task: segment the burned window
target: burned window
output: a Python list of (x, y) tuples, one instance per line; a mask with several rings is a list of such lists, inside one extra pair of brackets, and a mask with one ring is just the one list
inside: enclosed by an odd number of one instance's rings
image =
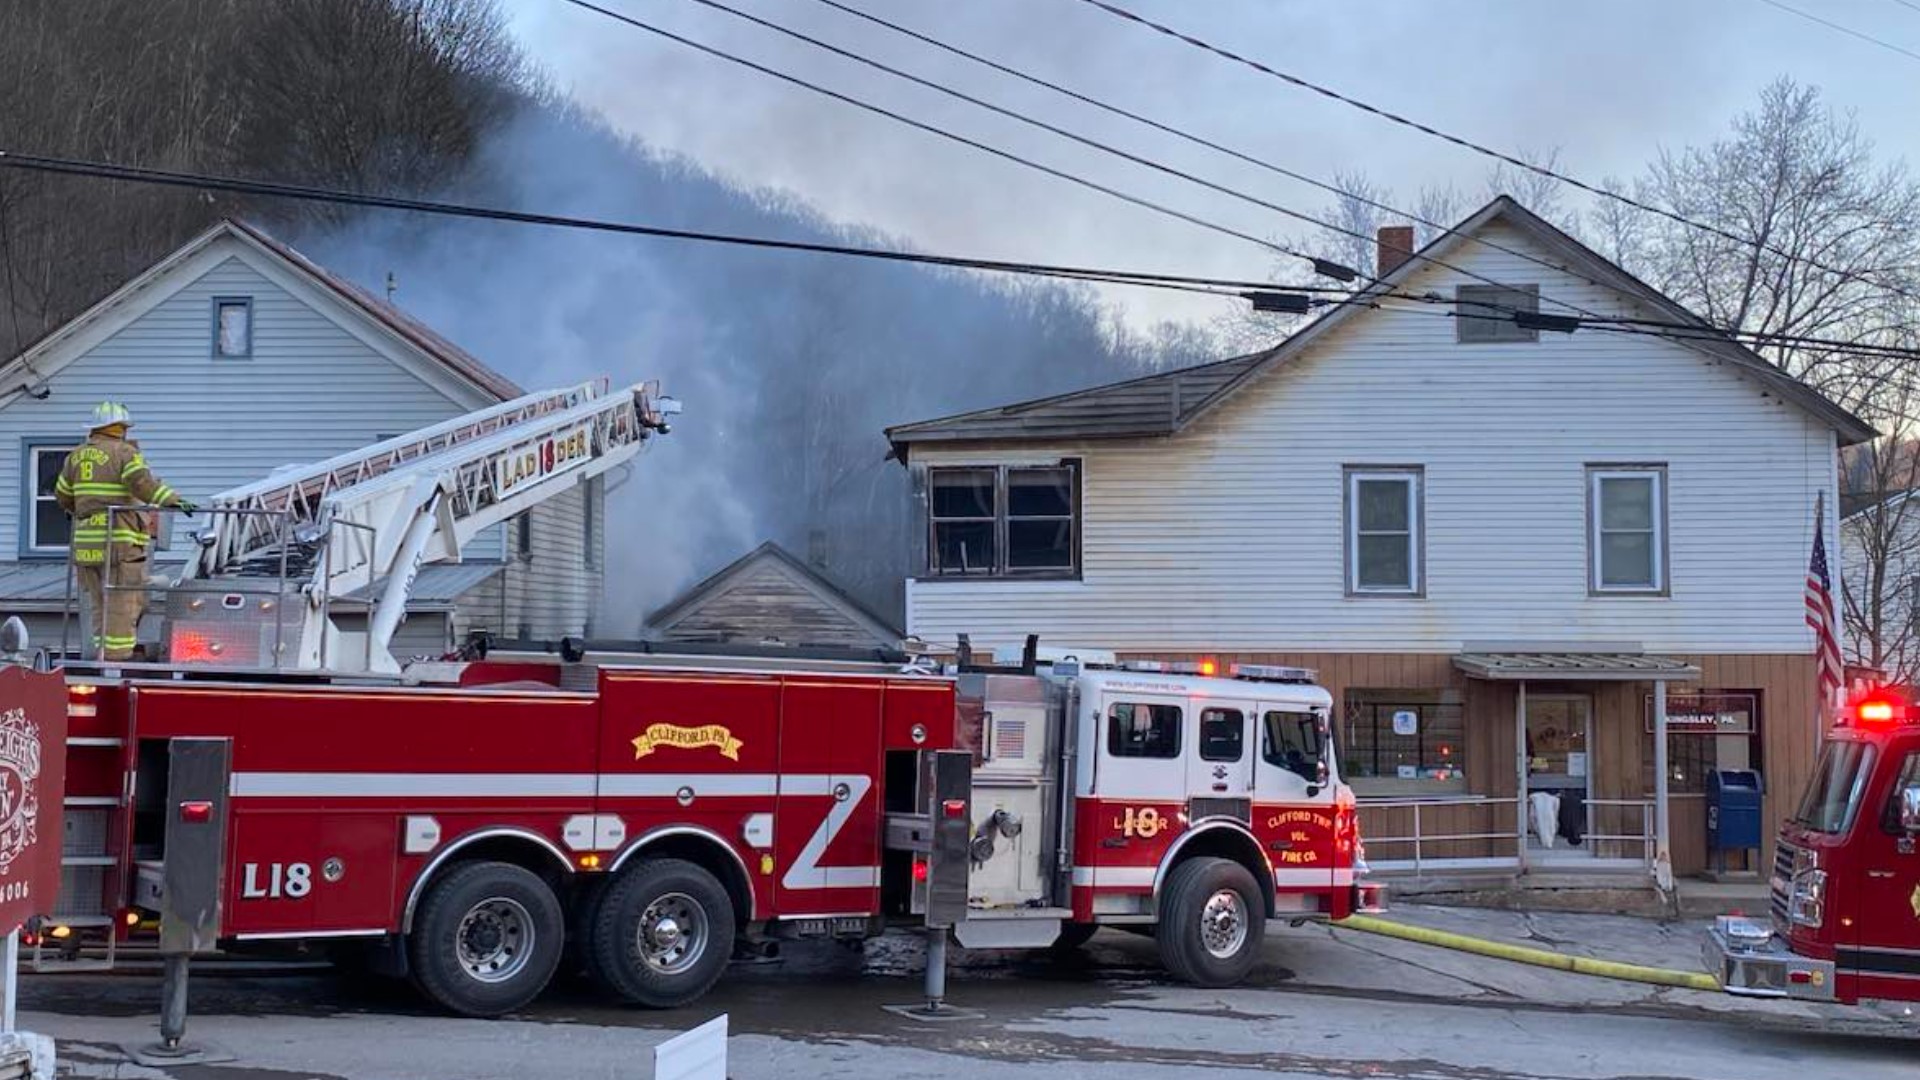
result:
[(1045, 466), (976, 466), (928, 469), (929, 548), (928, 571), (931, 575), (1057, 576), (1073, 573), (1077, 566), (1078, 469), (1075, 462)]
[(1204, 761), (1235, 762), (1242, 760), (1244, 746), (1245, 716), (1239, 709), (1207, 708), (1201, 711), (1199, 754)]
[(1110, 706), (1107, 736), (1108, 755), (1114, 757), (1174, 759), (1179, 754), (1182, 710), (1176, 705), (1117, 703)]

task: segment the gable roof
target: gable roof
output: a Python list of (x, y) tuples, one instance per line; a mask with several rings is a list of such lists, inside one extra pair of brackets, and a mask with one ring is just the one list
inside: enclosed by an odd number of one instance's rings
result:
[(323, 290), (397, 340), (403, 347), (447, 370), (460, 381), (493, 399), (504, 401), (523, 396), (525, 390), (404, 311), (326, 269), (253, 224), (225, 218), (121, 286), (77, 316), (46, 334), (0, 368), (0, 387), (12, 385), (12, 380), (25, 372), (33, 381), (42, 381), (76, 356), (60, 357), (61, 346), (118, 309), (146, 293), (209, 246), (226, 237), (294, 272), (296, 276)]
[[(885, 433), (902, 461), (915, 443), (971, 441), (1031, 441), (1169, 436), (1180, 432), (1254, 380), (1297, 357), (1308, 345), (1334, 328), (1372, 309), (1365, 303), (1351, 302), (1336, 306), (1271, 349), (1205, 365), (1184, 368), (1056, 396), (891, 427)], [(1503, 194), (1451, 230), (1434, 240), (1360, 295), (1360, 299), (1393, 290), (1436, 260), (1442, 260), (1495, 221), (1512, 226), (1568, 264), (1568, 269), (1656, 309), (1664, 318), (1715, 331), (1709, 323)], [(1877, 433), (1864, 421), (1732, 338), (1690, 338), (1676, 343), (1727, 364), (1838, 431), (1843, 447), (1871, 439)]]
[[(644, 625), (655, 634), (664, 634), (697, 614), (735, 586), (746, 581), (759, 569), (772, 565), (789, 581), (812, 596), (819, 604), (882, 643), (896, 644), (902, 636), (899, 630), (856, 600), (820, 573), (772, 541), (768, 541), (693, 586), (678, 597), (647, 615)], [(822, 645), (831, 642), (789, 641), (790, 645)]]

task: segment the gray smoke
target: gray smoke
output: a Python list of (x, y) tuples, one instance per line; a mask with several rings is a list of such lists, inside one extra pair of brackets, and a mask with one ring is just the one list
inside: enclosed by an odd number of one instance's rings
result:
[[(1125, 331), (1083, 290), (828, 256), (803, 255), (450, 218), (378, 215), (339, 231), (297, 238), (317, 260), (379, 292), (389, 271), (398, 279), (397, 302), (529, 389), (605, 374), (620, 382), (658, 377), (687, 411), (609, 499), (606, 634), (634, 634), (645, 612), (767, 538), (802, 556), (825, 553), (830, 575), (879, 612), (897, 618), (908, 549), (909, 502), (904, 468), (886, 459), (885, 426), (1127, 377), (1153, 364), (1202, 360), (1197, 337), (1154, 346)], [(888, 239), (829, 222), (788, 196), (730, 185), (686, 161), (650, 151), (575, 110), (533, 106), (484, 145), (469, 178), (439, 195), (520, 209), (795, 239), (886, 244)]]

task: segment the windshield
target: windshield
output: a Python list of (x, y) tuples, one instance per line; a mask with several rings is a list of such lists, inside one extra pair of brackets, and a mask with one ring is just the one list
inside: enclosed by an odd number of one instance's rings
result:
[(1843, 833), (1850, 825), (1863, 795), (1866, 779), (1870, 772), (1873, 750), (1869, 743), (1836, 741), (1825, 746), (1795, 820), (1799, 824), (1813, 831), (1831, 834)]

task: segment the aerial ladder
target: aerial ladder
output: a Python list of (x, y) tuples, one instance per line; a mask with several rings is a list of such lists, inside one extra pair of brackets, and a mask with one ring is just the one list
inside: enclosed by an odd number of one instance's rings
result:
[[(524, 396), (313, 464), (284, 468), (262, 480), (216, 494), (208, 502), (211, 525), (193, 536), (198, 548), (168, 594), (168, 653), (170, 663), (341, 672), (399, 673), (401, 665), (389, 649), (422, 564), (460, 561), (464, 548), (482, 532), (633, 458), (669, 426), (680, 405), (650, 382), (610, 389), (605, 379)], [(367, 599), (365, 628), (342, 632), (335, 602), (356, 595)]]

